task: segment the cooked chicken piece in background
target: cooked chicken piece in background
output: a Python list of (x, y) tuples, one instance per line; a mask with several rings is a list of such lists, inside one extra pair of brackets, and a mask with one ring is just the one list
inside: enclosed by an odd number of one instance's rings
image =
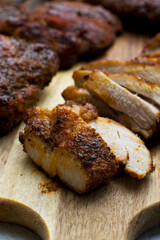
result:
[(114, 41), (116, 37), (116, 34), (122, 30), (122, 26), (121, 22), (117, 16), (106, 10), (101, 7), (89, 5), (89, 4), (77, 2), (76, 3), (68, 1), (58, 2), (45, 2), (33, 10), (31, 14), (22, 14), (16, 21), (7, 15), (0, 19), (0, 33), (11, 35), (33, 42), (38, 42), (47, 44), (59, 54), (61, 66), (63, 68), (67, 68), (76, 62), (79, 56), (89, 54), (94, 54), (100, 50), (110, 46)]
[(128, 74), (133, 76), (138, 77), (142, 79), (147, 82), (159, 85), (160, 87), (160, 77), (159, 79), (160, 73), (160, 66), (153, 64), (155, 63), (150, 62), (150, 63), (138, 61), (138, 60), (122, 62), (123, 61), (111, 61), (107, 60), (105, 61), (99, 61), (89, 64), (82, 69), (87, 70), (93, 70), (97, 69), (98, 70), (102, 70), (107, 71), (107, 72), (112, 74), (123, 73)]
[(137, 95), (140, 95), (143, 99), (143, 97), (147, 99), (147, 101), (149, 101), (160, 106), (160, 86), (159, 86), (156, 84), (149, 83), (139, 78), (125, 74), (111, 74), (105, 73), (108, 77), (121, 86), (129, 90)]
[[(82, 194), (94, 188), (103, 182), (108, 177), (110, 177), (116, 174), (119, 168), (119, 164), (124, 164), (126, 172), (127, 172), (132, 176), (139, 178), (143, 178), (146, 174), (152, 170), (152, 162), (150, 154), (142, 141), (134, 134), (124, 127), (110, 119), (100, 118), (95, 118), (95, 110), (91, 105), (77, 106), (72, 103), (66, 103), (66, 105), (60, 105), (52, 110), (43, 109), (38, 107), (28, 110), (25, 120), (26, 126), (23, 133), (20, 133), (20, 140), (24, 147), (24, 149), (35, 163), (35, 164), (39, 166), (51, 177), (58, 175), (61, 180), (70, 188), (76, 192)], [(86, 109), (89, 109), (89, 117), (85, 118), (87, 113)], [(85, 112), (85, 115), (81, 114)]]
[(131, 0), (133, 1), (127, 0), (83, 0), (83, 1), (94, 4), (98, 4), (103, 6), (115, 12), (121, 16), (130, 16), (135, 17), (139, 19), (139, 23), (143, 19), (155, 22), (160, 20), (160, 14), (159, 16), (160, 8), (160, 0)]
[(3, 33), (10, 35), (14, 30), (14, 29), (23, 25), (27, 20), (27, 15), (31, 13), (39, 4), (41, 4), (43, 0), (1, 0), (0, 3), (0, 32)]
[(13, 127), (22, 119), (27, 108), (33, 105), (38, 99), (43, 88), (48, 85), (52, 78), (58, 70), (59, 64), (59, 60), (56, 53), (43, 44), (30, 44), (20, 40), (0, 35), (0, 101), (0, 135), (7, 133)]

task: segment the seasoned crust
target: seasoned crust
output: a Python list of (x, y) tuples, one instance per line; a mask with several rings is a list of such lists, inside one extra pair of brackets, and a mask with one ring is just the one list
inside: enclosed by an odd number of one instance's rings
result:
[(63, 150), (65, 149), (76, 156), (81, 161), (81, 165), (88, 173), (92, 175), (97, 174), (101, 174), (102, 178), (106, 176), (111, 176), (116, 173), (118, 168), (118, 164), (113, 153), (112, 153), (107, 145), (97, 132), (92, 128), (79, 117), (76, 113), (69, 109), (62, 106), (58, 106), (51, 111), (43, 109), (36, 107), (30, 110), (28, 110), (24, 120), (26, 124), (24, 133), (20, 133), (20, 140), (23, 145), (25, 150), (25, 140), (30, 134), (38, 137), (52, 149), (52, 151), (56, 149)]

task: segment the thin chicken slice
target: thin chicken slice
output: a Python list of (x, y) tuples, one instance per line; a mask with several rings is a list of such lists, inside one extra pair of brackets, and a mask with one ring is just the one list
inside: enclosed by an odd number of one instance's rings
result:
[(125, 151), (126, 149), (128, 153), (128, 161), (124, 161), (123, 163), (125, 167), (125, 171), (130, 174), (130, 175), (139, 179), (144, 178), (148, 172), (152, 171), (152, 162), (150, 154), (148, 150), (145, 146), (142, 140), (136, 135), (125, 127), (118, 123), (112, 120), (111, 119), (98, 117), (96, 120), (89, 122), (89, 125), (95, 129), (108, 144), (115, 154), (123, 154), (120, 150), (119, 148), (124, 149), (121, 147), (125, 147)]
[[(24, 132), (20, 134), (20, 140), (24, 147), (24, 149), (35, 163), (43, 169), (51, 177), (58, 175), (61, 180), (70, 188), (79, 193), (84, 193), (94, 188), (103, 182), (106, 177), (110, 177), (116, 174), (119, 165), (114, 155), (107, 144), (95, 130), (91, 127), (75, 112), (79, 111), (76, 107), (73, 111), (69, 106), (59, 106), (50, 111), (36, 107), (28, 111), (25, 120), (26, 126)], [(81, 108), (80, 113), (84, 112)]]
[(160, 77), (159, 79), (160, 73), (160, 67), (159, 65), (152, 62), (142, 62), (137, 59), (138, 60), (124, 62), (120, 61), (99, 61), (92, 63), (88, 65), (83, 68), (85, 70), (102, 70), (107, 71), (107, 72), (112, 74), (123, 73), (135, 76), (140, 78), (146, 81), (147, 82), (159, 85), (160, 87)]

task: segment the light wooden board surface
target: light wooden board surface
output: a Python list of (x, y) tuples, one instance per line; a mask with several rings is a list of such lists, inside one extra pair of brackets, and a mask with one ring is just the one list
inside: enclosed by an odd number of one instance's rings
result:
[[(0, 140), (0, 220), (13, 222), (28, 226), (33, 229), (45, 239), (56, 240), (123, 240), (134, 239), (140, 233), (146, 229), (160, 223), (160, 162), (159, 164), (160, 150), (159, 143), (155, 143), (151, 149), (153, 158), (155, 165), (155, 171), (143, 180), (140, 181), (126, 176), (121, 176), (111, 180), (106, 184), (89, 193), (82, 196), (77, 195), (65, 188), (60, 189), (56, 192), (42, 193), (40, 188), (40, 184), (45, 184), (52, 181), (36, 168), (36, 167), (23, 151), (18, 139), (19, 133), (24, 128), (23, 123), (7, 135)], [(104, 54), (103, 58), (114, 59), (129, 59), (134, 57), (139, 54), (147, 37), (133, 34), (124, 33), (123, 35), (119, 36), (115, 44)], [(52, 108), (63, 101), (61, 93), (66, 87), (73, 84), (72, 75), (73, 71), (80, 66), (80, 64), (75, 66), (72, 70), (60, 72), (53, 79), (49, 87), (44, 90), (41, 96), (40, 100), (37, 104), (44, 107)]]

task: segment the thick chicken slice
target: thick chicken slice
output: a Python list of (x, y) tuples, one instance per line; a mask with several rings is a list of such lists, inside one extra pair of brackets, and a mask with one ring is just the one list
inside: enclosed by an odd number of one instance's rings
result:
[(125, 164), (125, 171), (131, 175), (132, 176), (140, 179), (145, 177), (147, 173), (151, 171), (152, 169), (152, 163), (149, 151), (147, 149), (142, 141), (142, 140), (129, 130), (120, 124), (112, 120), (111, 119), (98, 117), (96, 120), (89, 122), (89, 125), (96, 129), (96, 130), (100, 135), (108, 144), (109, 146), (113, 151), (115, 155), (120, 157), (119, 154), (123, 152), (119, 150), (119, 148), (127, 150), (128, 154), (128, 161), (123, 161), (122, 159), (124, 166)]
[[(28, 111), (25, 120), (26, 126), (23, 133), (20, 133), (20, 140), (24, 147), (24, 149), (36, 164), (46, 171), (49, 176), (53, 178), (56, 174), (71, 189), (78, 193), (83, 193), (92, 189), (102, 183), (106, 177), (112, 176), (116, 174), (120, 163), (125, 165), (125, 170), (135, 177), (142, 178), (152, 170), (152, 162), (150, 154), (141, 140), (135, 135), (124, 127), (112, 120), (101, 118), (95, 118), (95, 110), (91, 105), (87, 105), (80, 107), (69, 103), (68, 105), (61, 105), (53, 109), (52, 111), (36, 107)], [(133, 147), (126, 146), (129, 140)], [(109, 150), (111, 146), (113, 150)]]
[(138, 60), (124, 62), (120, 61), (109, 61), (105, 60), (107, 61), (99, 61), (92, 63), (88, 65), (83, 68), (85, 70), (95, 70), (95, 69), (99, 70), (103, 70), (108, 72), (109, 73), (113, 74), (122, 73), (128, 74), (133, 76), (138, 77), (146, 81), (147, 82), (156, 84), (160, 86), (160, 77), (159, 79), (160, 73), (160, 66), (150, 61), (151, 62), (145, 62)]
[(78, 193), (83, 193), (92, 189), (103, 182), (104, 178), (117, 174), (118, 165), (117, 161), (107, 144), (94, 129), (89, 126), (77, 113), (65, 106), (58, 106), (51, 111), (43, 109), (37, 107), (29, 111), (25, 119), (26, 126), (24, 133), (20, 135), (20, 139), (24, 146), (25, 150), (36, 164), (44, 169), (51, 178), (57, 175), (65, 184)]

